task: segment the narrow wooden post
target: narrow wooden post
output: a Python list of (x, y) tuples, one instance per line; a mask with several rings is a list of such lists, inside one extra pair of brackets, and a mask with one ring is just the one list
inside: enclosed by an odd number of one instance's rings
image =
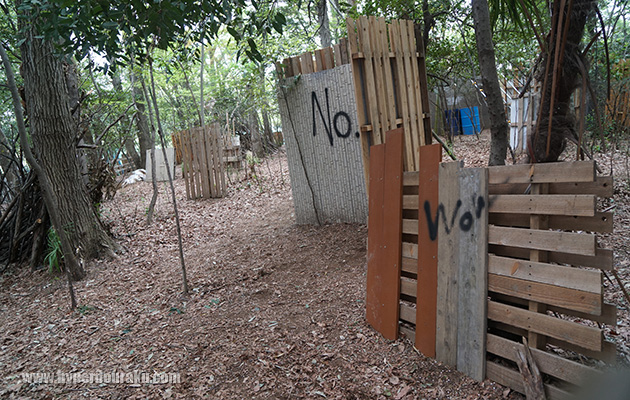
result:
[(438, 246), (437, 238), (430, 223), (433, 217), (427, 215), (426, 209), (437, 210), (439, 202), (438, 191), (439, 164), (442, 159), (442, 150), (439, 144), (420, 147), (419, 194), (418, 221), (418, 257), (416, 323), (415, 347), (427, 357), (435, 357), (436, 347), (436, 312), (437, 290)]

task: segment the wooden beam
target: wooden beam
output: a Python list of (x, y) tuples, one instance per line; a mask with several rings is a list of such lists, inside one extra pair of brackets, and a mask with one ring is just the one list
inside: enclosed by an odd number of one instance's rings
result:
[[(596, 212), (594, 216), (590, 217), (564, 216), (549, 215), (548, 220), (548, 225), (549, 229), (581, 231), (604, 233), (612, 233), (613, 229), (613, 212)], [(530, 224), (530, 219), (528, 214), (491, 213), (489, 219), (489, 223), (495, 225), (515, 227), (523, 227), (528, 228)]]
[[(582, 182), (552, 183), (549, 184), (549, 194), (591, 194), (600, 197), (612, 197), (614, 193), (613, 180), (613, 176), (599, 176), (592, 182)], [(529, 187), (529, 183), (512, 183), (508, 184), (494, 184), (489, 186), (489, 190), (490, 194), (525, 194)]]
[(436, 357), (436, 315), (438, 271), (438, 242), (431, 235), (429, 231), (429, 223), (419, 205), (427, 202), (436, 208), (439, 201), (439, 164), (441, 160), (441, 147), (433, 145), (420, 147), (419, 152), (420, 165), (417, 182), (418, 192), (416, 208), (420, 217), (416, 222), (415, 226), (419, 244), (421, 249), (417, 254), (416, 272), (418, 276), (417, 285), (417, 291), (418, 295), (416, 311), (416, 317), (418, 328), (416, 334), (415, 347), (427, 357)]
[[(598, 248), (595, 249), (595, 256), (588, 256), (576, 254), (563, 253), (562, 250), (555, 252), (548, 252), (548, 261), (553, 263), (596, 268), (603, 270), (612, 270), (613, 262), (613, 251), (609, 249)], [(524, 259), (529, 257), (529, 250), (524, 248), (507, 247), (496, 245), (490, 245), (489, 251), (497, 255)]]
[(546, 263), (523, 260), (499, 256), (490, 253), (488, 271), (489, 273), (507, 277), (510, 277), (543, 284), (555, 285), (567, 288), (601, 295), (602, 291), (602, 272), (598, 271), (569, 267)]
[(601, 290), (599, 293), (587, 292), (555, 285), (536, 282), (529, 280), (514, 278), (506, 276), (493, 274), (489, 274), (488, 279), (488, 290), (544, 304), (549, 304), (577, 311), (595, 315), (601, 315), (603, 299)]
[[(494, 362), (488, 361), (486, 366), (487, 370), (487, 379), (497, 382), (514, 390), (520, 393), (524, 393), (523, 377), (519, 372)], [(545, 383), (545, 392), (548, 400), (570, 400), (574, 399), (574, 395), (556, 387)]]
[(526, 164), (503, 166), (493, 166), (488, 168), (489, 172), (489, 185), (515, 183), (562, 183), (591, 182), (595, 182), (595, 163), (592, 161), (575, 161), (571, 162)]
[(596, 236), (592, 234), (582, 233), (572, 233), (542, 230), (536, 230), (495, 226), (490, 224), (489, 229), (489, 243), (499, 245), (538, 250), (549, 251), (560, 251), (573, 254), (591, 256), (595, 256), (596, 242)]
[(595, 216), (596, 202), (596, 197), (593, 195), (493, 195), (489, 197), (489, 207), (491, 213), (526, 214), (551, 215), (579, 216), (590, 217)]
[(556, 318), (546, 315), (488, 300), (488, 319), (500, 322), (540, 334), (555, 338), (564, 341), (569, 342), (584, 348), (596, 351), (602, 351), (603, 336), (603, 332), (599, 329), (573, 322)]

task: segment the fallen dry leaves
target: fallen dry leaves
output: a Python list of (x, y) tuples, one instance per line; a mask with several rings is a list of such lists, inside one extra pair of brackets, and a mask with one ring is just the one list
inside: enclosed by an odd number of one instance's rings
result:
[[(521, 396), (489, 381), (478, 383), (417, 353), (406, 338), (390, 343), (369, 327), (364, 318), (366, 227), (362, 225), (296, 226), (285, 154), (280, 153), (257, 166), (257, 179), (241, 180), (231, 184), (227, 198), (197, 201), (186, 201), (183, 180), (175, 180), (191, 294), (183, 296), (173, 213), (165, 183), (161, 183), (153, 226), (145, 227), (145, 212), (152, 192), (150, 183), (140, 183), (123, 189), (101, 208), (103, 220), (126, 251), (116, 259), (89, 262), (87, 279), (76, 284), (80, 309), (70, 314), (64, 280), (42, 271), (32, 272), (23, 267), (0, 277), (0, 365), (1, 369), (0, 398), (121, 398), (312, 399), (490, 399), (517, 398)], [(21, 382), (22, 372), (86, 372), (111, 371), (180, 372), (181, 384), (32, 384)], [(617, 332), (617, 342), (627, 342), (628, 322), (626, 311)], [(627, 279), (628, 254), (626, 249), (616, 259)], [(626, 308), (624, 301), (615, 291), (608, 300)], [(626, 212), (629, 203), (615, 200), (619, 210)], [(471, 150), (480, 166), (484, 161), (479, 151)], [(624, 242), (613, 237), (611, 241), (616, 247)]]

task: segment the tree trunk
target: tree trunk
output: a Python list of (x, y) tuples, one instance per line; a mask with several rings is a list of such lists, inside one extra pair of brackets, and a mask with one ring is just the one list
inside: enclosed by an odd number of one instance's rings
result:
[[(580, 45), (585, 29), (586, 21), (595, 10), (595, 0), (574, 0), (565, 6), (565, 10), (560, 10), (560, 2), (555, 1), (553, 5), (554, 14), (552, 28), (556, 30), (547, 36), (547, 48), (550, 50), (543, 54), (542, 63), (546, 68), (536, 78), (543, 83), (542, 103), (539, 111), (537, 127), (528, 139), (528, 151), (531, 162), (556, 162), (566, 146), (566, 139), (578, 143), (578, 136), (576, 132), (576, 119), (572, 110), (572, 95), (581, 84), (583, 75), (587, 74), (587, 62), (580, 49)], [(566, 40), (563, 44), (564, 32), (566, 32)], [(552, 116), (549, 110), (553, 110)], [(561, 55), (556, 53), (562, 51)]]
[[(145, 168), (141, 158), (136, 149), (135, 144), (135, 140), (131, 137), (130, 132), (127, 132), (124, 144), (127, 155), (130, 157), (134, 164), (135, 169)], [(123, 93), (123, 88), (119, 73), (115, 73), (112, 77), (112, 84), (115, 90), (119, 92), (119, 93)], [(128, 117), (124, 116), (121, 122), (124, 126), (129, 126), (129, 122)]]
[(486, 94), (486, 100), (490, 117), (491, 133), (491, 149), (489, 161), (489, 165), (504, 165), (507, 152), (508, 142), (508, 125), (500, 89), (495, 61), (495, 57), (489, 13), (489, 8), (487, 0), (472, 0), (472, 11), (474, 23), (479, 62), (481, 73), (483, 89)]
[(329, 19), (328, 14), (328, 7), (327, 0), (318, 0), (317, 5), (318, 18), (319, 28), (319, 34), (322, 48), (330, 47), (332, 44), (332, 39), (330, 29)]
[[(36, 156), (49, 178), (57, 201), (55, 206), (60, 218), (60, 225), (68, 235), (72, 249), (79, 249), (80, 254), (89, 258), (98, 256), (105, 250), (110, 251), (115, 247), (115, 243), (104, 231), (94, 211), (80, 173), (75, 142), (77, 130), (77, 125), (71, 113), (63, 63), (55, 55), (51, 44), (37, 37), (31, 28), (25, 35), (26, 39), (21, 46), (22, 60), (22, 72), (24, 79), (26, 102), (29, 113), (32, 139)], [(76, 274), (77, 278), (83, 274)]]
[(256, 111), (253, 107), (249, 114), (249, 129), (251, 137), (252, 150), (255, 156), (260, 157), (264, 156), (264, 150), (261, 136), (259, 127), (258, 116)]
[(137, 134), (140, 152), (140, 168), (146, 168), (146, 152), (152, 148), (152, 142), (149, 126), (145, 109), (145, 103), (148, 99), (145, 99), (142, 87), (138, 79), (143, 79), (142, 77), (137, 75), (132, 66), (130, 70), (130, 73), (132, 85), (132, 91), (136, 112)]

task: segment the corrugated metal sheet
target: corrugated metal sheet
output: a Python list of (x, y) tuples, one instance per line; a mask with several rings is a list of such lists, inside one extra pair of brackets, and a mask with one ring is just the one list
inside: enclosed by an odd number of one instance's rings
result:
[(364, 181), (354, 89), (350, 65), (343, 65), (333, 69), (281, 80), (279, 84), (278, 96), (284, 136), (286, 144), (297, 224), (317, 224), (317, 214), (321, 223), (366, 223), (368, 210), (366, 190)]

